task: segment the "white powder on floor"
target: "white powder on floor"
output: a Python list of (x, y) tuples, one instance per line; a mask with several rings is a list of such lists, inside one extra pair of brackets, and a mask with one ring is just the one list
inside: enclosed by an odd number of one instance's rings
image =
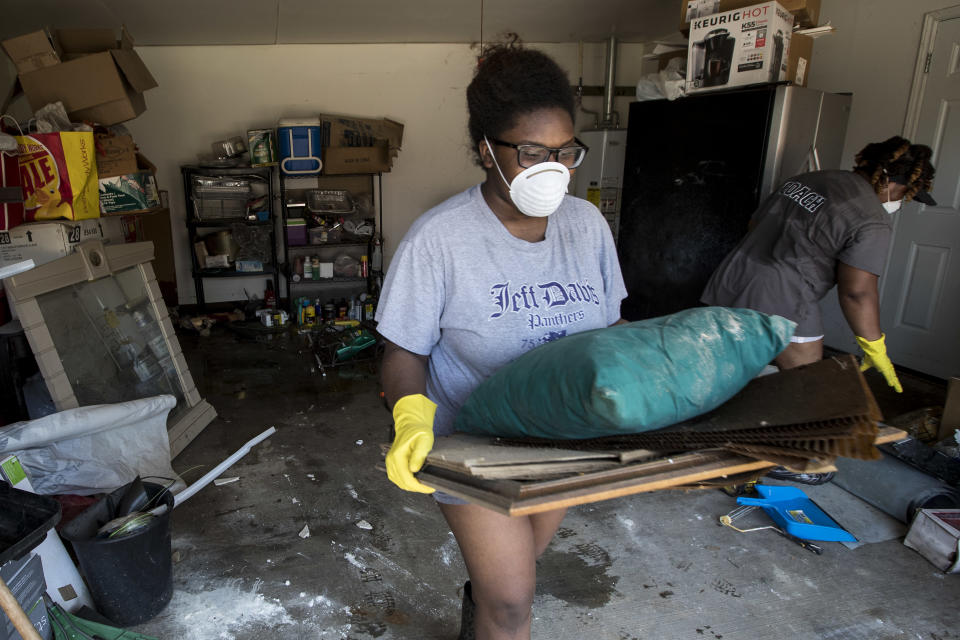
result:
[(440, 546), (440, 558), (444, 565), (449, 567), (454, 559), (459, 555), (459, 548), (452, 532), (448, 532), (448, 539)]
[(366, 566), (357, 560), (356, 556), (352, 553), (348, 552), (344, 554), (344, 558), (352, 565), (362, 570), (366, 568)]
[(177, 611), (177, 619), (172, 621), (181, 636), (197, 640), (219, 639), (232, 640), (236, 632), (253, 623), (268, 625), (274, 628), (279, 625), (295, 623), (283, 606), (267, 599), (257, 591), (257, 587), (250, 591), (242, 591), (238, 580), (209, 591), (191, 593), (179, 590), (175, 591), (167, 611)]

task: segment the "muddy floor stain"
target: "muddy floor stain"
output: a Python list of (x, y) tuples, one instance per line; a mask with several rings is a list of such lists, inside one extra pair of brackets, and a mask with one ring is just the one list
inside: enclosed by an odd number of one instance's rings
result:
[[(552, 596), (573, 605), (599, 609), (609, 603), (612, 596), (617, 592), (615, 587), (620, 577), (608, 575), (607, 571), (610, 566), (608, 555), (605, 562), (589, 562), (581, 555), (575, 552), (563, 552), (548, 549), (538, 562), (538, 591)], [(591, 560), (597, 557), (593, 554)]]

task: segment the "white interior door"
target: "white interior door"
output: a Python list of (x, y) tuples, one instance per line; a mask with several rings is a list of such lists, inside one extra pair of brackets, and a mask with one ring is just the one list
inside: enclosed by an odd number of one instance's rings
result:
[(913, 142), (931, 145), (936, 173), (932, 195), (939, 205), (930, 207), (914, 202), (906, 203), (895, 216), (893, 239), (881, 296), (881, 325), (886, 333), (889, 356), (896, 364), (941, 377), (960, 375), (960, 16), (933, 22), (932, 44), (925, 62), (927, 70), (915, 100), (914, 118), (907, 122), (907, 133)]

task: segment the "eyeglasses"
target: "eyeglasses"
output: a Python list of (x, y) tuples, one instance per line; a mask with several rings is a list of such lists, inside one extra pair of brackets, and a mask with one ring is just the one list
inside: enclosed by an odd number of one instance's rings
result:
[(554, 154), (556, 161), (570, 169), (578, 167), (582, 162), (589, 148), (575, 137), (576, 145), (560, 148), (552, 148), (534, 144), (514, 144), (494, 138), (487, 139), (497, 145), (512, 148), (517, 150), (518, 163), (521, 168), (528, 168), (546, 161)]

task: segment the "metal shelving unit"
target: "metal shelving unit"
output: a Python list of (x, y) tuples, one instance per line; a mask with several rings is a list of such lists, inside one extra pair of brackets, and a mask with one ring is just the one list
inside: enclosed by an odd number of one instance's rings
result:
[[(185, 165), (181, 167), (187, 211), (186, 218), (197, 304), (205, 308), (204, 280), (210, 278), (232, 278), (269, 277), (273, 282), (274, 290), (279, 291), (280, 270), (277, 249), (273, 167), (234, 167), (222, 168)], [(257, 255), (264, 268), (259, 271), (241, 271), (228, 267), (203, 268), (196, 251), (196, 244), (211, 233), (203, 230), (236, 228), (241, 225), (240, 229), (249, 228), (267, 236), (269, 248), (265, 255)], [(251, 210), (250, 204), (262, 198), (264, 202)], [(251, 217), (266, 210), (266, 219)], [(237, 260), (255, 258), (237, 253)]]
[[(382, 200), (380, 174), (364, 174), (293, 176), (284, 174), (281, 170), (279, 174), (279, 194), (283, 228), (281, 232), (283, 251), (282, 275), (285, 279), (289, 311), (295, 316), (294, 304), (297, 299), (305, 297), (325, 301), (369, 292), (371, 283), (381, 274), (372, 272), (372, 258), (373, 241), (380, 232), (376, 217), (379, 210), (382, 218)], [(358, 236), (345, 240), (303, 244), (289, 244), (286, 230), (288, 220), (303, 218), (308, 228), (314, 228), (315, 218), (325, 216), (336, 219), (338, 212), (311, 212), (306, 205), (307, 193), (312, 189), (335, 190), (348, 190), (356, 200), (367, 200), (368, 207), (342, 216), (371, 223), (374, 231), (369, 237)], [(371, 269), (367, 277), (336, 277), (293, 281), (294, 263), (298, 255), (307, 259), (317, 255), (321, 262), (333, 262), (336, 256), (346, 254), (359, 260), (366, 254)], [(290, 207), (292, 201), (302, 202), (305, 206)]]

